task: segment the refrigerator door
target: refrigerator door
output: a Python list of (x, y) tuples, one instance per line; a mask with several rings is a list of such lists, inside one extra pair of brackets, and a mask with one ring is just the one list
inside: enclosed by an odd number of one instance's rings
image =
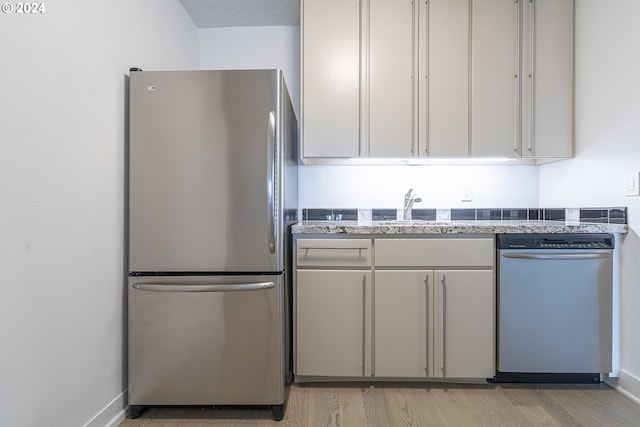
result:
[(281, 405), (285, 399), (285, 377), (283, 301), (284, 295), (282, 276), (218, 276), (130, 277), (128, 284), (129, 316), (128, 344), (129, 348), (129, 404), (134, 405), (225, 405), (243, 404), (258, 405)]
[(259, 272), (280, 271), (284, 269), (281, 242), (282, 231), (280, 139), (283, 122), (281, 111), (282, 73), (278, 70), (236, 70), (226, 71), (132, 72), (130, 82), (129, 167), (129, 272)]

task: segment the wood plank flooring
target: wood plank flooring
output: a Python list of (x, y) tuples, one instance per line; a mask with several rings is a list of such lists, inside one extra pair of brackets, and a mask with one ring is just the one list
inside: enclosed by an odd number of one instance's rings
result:
[(281, 422), (272, 421), (270, 410), (258, 409), (166, 408), (150, 408), (137, 419), (126, 419), (118, 427), (228, 427), (261, 426), (300, 427), (350, 427), (354, 426), (383, 427), (436, 427), (565, 426), (607, 426), (640, 426), (640, 406), (604, 384), (596, 385), (465, 384), (419, 383), (386, 383), (364, 384), (343, 383), (337, 384), (292, 385), (285, 417)]

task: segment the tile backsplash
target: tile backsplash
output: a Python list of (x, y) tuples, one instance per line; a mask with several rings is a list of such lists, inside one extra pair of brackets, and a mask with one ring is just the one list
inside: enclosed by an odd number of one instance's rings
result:
[[(415, 220), (440, 221), (481, 221), (537, 221), (541, 220), (569, 222), (627, 224), (627, 207), (609, 207), (607, 208), (491, 208), (412, 209), (412, 217)], [(302, 213), (303, 220), (316, 221), (367, 221), (400, 220), (404, 219), (402, 209), (377, 208), (367, 209), (319, 208), (303, 208)]]

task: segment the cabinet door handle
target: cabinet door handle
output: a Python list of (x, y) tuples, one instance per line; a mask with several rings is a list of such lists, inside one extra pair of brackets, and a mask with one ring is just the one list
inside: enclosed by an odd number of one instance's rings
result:
[(528, 151), (532, 154), (534, 153), (534, 140), (535, 136), (534, 125), (535, 118), (534, 107), (534, 96), (535, 98), (534, 89), (535, 84), (534, 65), (535, 39), (536, 32), (535, 31), (535, 3), (533, 0), (529, 0), (530, 10), (529, 19), (530, 17), (530, 68), (528, 76), (530, 80), (530, 130)]
[(425, 344), (426, 349), (425, 356), (425, 376), (429, 377), (429, 369), (428, 371), (429, 363), (429, 332), (428, 334), (430, 324), (429, 319), (429, 274), (425, 274), (425, 285), (426, 295), (425, 302), (426, 300), (425, 315), (425, 321), (426, 325), (425, 334), (426, 335)]
[(366, 275), (363, 275), (362, 282), (363, 299), (362, 302), (362, 325), (363, 329), (362, 344), (362, 376), (365, 377), (365, 352), (366, 348), (365, 344), (366, 328), (366, 312), (365, 308), (366, 304)]
[(516, 134), (514, 140), (514, 145), (513, 150), (516, 155), (520, 155), (520, 150), (522, 143), (522, 120), (521, 116), (522, 112), (521, 102), (522, 98), (522, 47), (521, 22), (521, 15), (522, 5), (519, 0), (515, 0), (515, 6), (516, 36), (517, 43), (516, 46), (516, 62), (515, 66), (516, 72), (515, 85), (516, 83), (515, 98), (516, 126)]
[(442, 280), (443, 302), (443, 318), (442, 337), (443, 335), (442, 343), (443, 349), (442, 351), (443, 355), (441, 371), (442, 370), (443, 377), (446, 377), (446, 371), (447, 349), (447, 334), (446, 330), (447, 322), (447, 296), (446, 275), (443, 274)]
[[(425, 58), (424, 82), (426, 87), (425, 100), (425, 110), (422, 114), (424, 118), (427, 131), (424, 134), (424, 143), (425, 145), (424, 150), (425, 156), (430, 156), (430, 152), (429, 125), (429, 107), (430, 109), (429, 101), (430, 81), (429, 56), (427, 51)], [(430, 17), (430, 4), (428, 0), (424, 2), (425, 6), (425, 15), (421, 16), (428, 24)], [(424, 40), (425, 46), (429, 46), (430, 40), (429, 27), (427, 27)]]

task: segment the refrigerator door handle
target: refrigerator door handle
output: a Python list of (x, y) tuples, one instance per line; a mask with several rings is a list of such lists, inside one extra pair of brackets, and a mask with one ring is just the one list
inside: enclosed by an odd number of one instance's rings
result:
[(275, 282), (261, 282), (259, 283), (220, 284), (189, 284), (167, 283), (135, 283), (131, 286), (137, 290), (143, 291), (164, 292), (231, 292), (248, 291), (267, 290), (275, 287)]
[(274, 111), (270, 111), (268, 119), (268, 171), (267, 176), (268, 212), (268, 245), (270, 254), (274, 254), (276, 249), (275, 245), (276, 233), (276, 216), (275, 212), (276, 204), (275, 198), (276, 196), (276, 155), (275, 149), (276, 135), (276, 120)]

